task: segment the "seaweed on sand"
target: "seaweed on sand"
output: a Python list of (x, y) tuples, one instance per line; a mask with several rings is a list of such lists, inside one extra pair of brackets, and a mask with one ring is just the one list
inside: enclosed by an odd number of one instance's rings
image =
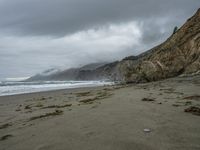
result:
[(0, 138), (0, 141), (2, 141), (6, 140), (11, 137), (13, 137), (13, 135), (9, 134), (5, 135)]
[(185, 97), (183, 99), (196, 100), (200, 100), (200, 95), (195, 95), (191, 96)]
[(93, 97), (95, 98), (90, 98), (81, 100), (78, 102), (89, 104), (94, 103), (92, 102), (98, 99), (97, 97)]
[(10, 126), (12, 125), (9, 123), (5, 123), (7, 124), (0, 125), (0, 129), (4, 129), (9, 127)]
[(155, 101), (155, 99), (149, 98), (143, 98), (142, 101), (150, 101), (148, 102), (152, 101)]
[(186, 111), (184, 112), (192, 113), (192, 114), (200, 116), (200, 108), (195, 106), (191, 106), (183, 111)]
[(43, 114), (45, 115), (36, 116), (32, 117), (29, 119), (30, 121), (42, 118), (45, 118), (51, 116), (55, 116), (63, 114), (63, 111), (61, 110), (55, 110), (54, 112)]
[(85, 92), (75, 93), (77, 97), (87, 96), (91, 95), (91, 92), (87, 91), (89, 92)]
[(52, 108), (63, 108), (72, 106), (72, 104), (67, 104), (63, 105), (52, 105), (44, 107), (41, 109)]
[(28, 105), (23, 108), (25, 109), (31, 109), (30, 105)]

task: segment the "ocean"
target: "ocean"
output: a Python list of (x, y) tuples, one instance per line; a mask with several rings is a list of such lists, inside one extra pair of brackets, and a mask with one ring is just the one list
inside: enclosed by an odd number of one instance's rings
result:
[(0, 96), (11, 95), (22, 94), (27, 93), (31, 93), (45, 91), (63, 89), (68, 89), (84, 87), (93, 87), (106, 85), (110, 85), (114, 84), (112, 82), (98, 81), (48, 81), (32, 82), (14, 81), (0, 81)]

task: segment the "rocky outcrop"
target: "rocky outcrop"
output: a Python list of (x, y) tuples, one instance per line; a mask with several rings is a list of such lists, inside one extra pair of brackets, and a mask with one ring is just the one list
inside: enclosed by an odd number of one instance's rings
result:
[(121, 61), (118, 65), (119, 74), (118, 76), (120, 80), (127, 82), (140, 82), (153, 81), (157, 80), (176, 76), (184, 73), (185, 74), (192, 73), (196, 72), (200, 70), (200, 8), (195, 15), (189, 19), (187, 21), (182, 27), (168, 38), (165, 42), (154, 48), (136, 57), (130, 57), (130, 59), (125, 59)]

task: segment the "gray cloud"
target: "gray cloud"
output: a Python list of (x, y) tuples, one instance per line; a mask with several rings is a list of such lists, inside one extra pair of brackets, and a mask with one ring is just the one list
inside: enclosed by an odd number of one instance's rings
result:
[(28, 76), (52, 67), (57, 67), (66, 68), (78, 66), (92, 62), (109, 61), (117, 60), (129, 55), (136, 55), (165, 40), (171, 33), (174, 27), (182, 25), (189, 17), (195, 13), (200, 4), (199, 0), (122, 0), (41, 0), (0, 0), (0, 78), (20, 76)]
[(6, 31), (12, 33), (30, 35), (45, 35), (62, 36), (66, 34), (72, 33), (83, 30), (88, 29), (92, 27), (96, 27), (107, 24), (112, 23), (124, 22), (136, 19), (143, 21), (149, 17), (153, 18), (170, 16), (177, 17), (177, 22), (182, 22), (184, 17), (189, 17), (200, 4), (199, 0), (156, 0), (100, 0), (55, 0), (17, 0), (13, 1), (9, 0), (1, 0), (0, 5), (0, 19), (1, 17), (0, 27), (1, 31)]

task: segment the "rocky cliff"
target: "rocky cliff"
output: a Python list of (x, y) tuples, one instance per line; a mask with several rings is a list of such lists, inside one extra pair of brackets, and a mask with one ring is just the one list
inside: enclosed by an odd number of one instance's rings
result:
[(152, 81), (176, 76), (182, 74), (192, 73), (196, 72), (200, 70), (200, 8), (194, 16), (187, 20), (187, 22), (178, 30), (168, 38), (165, 42), (146, 52), (136, 57), (129, 57), (123, 60), (119, 63), (117, 67), (118, 68), (118, 72), (117, 79), (127, 82), (139, 82)]

